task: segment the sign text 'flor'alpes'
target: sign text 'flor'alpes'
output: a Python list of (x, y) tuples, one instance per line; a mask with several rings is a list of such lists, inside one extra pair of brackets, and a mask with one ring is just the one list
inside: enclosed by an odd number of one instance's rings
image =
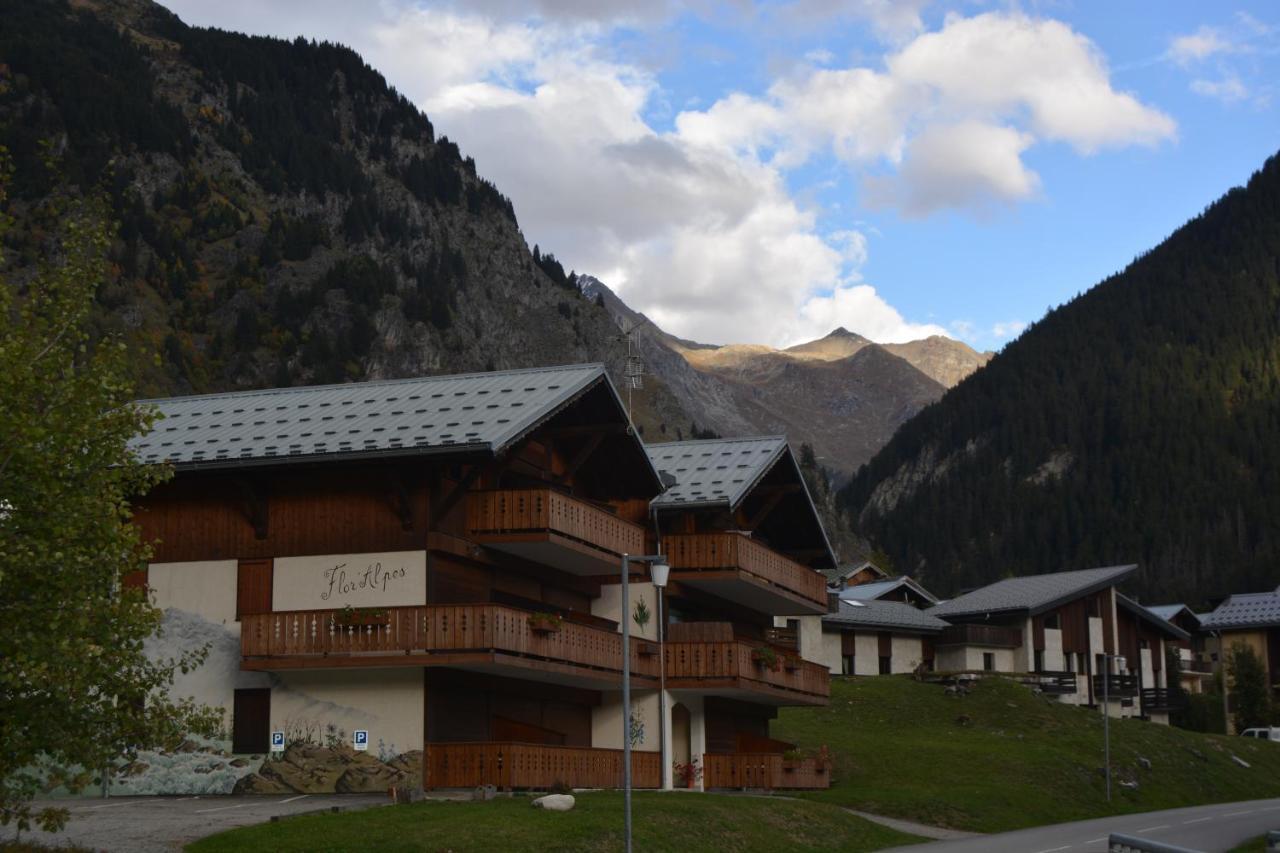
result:
[(323, 601), (332, 601), (335, 591), (339, 598), (358, 591), (367, 590), (386, 593), (391, 582), (405, 578), (407, 570), (404, 566), (386, 569), (379, 560), (363, 568), (349, 572), (347, 563), (340, 563), (326, 570), (324, 574), (327, 588), (319, 594)]

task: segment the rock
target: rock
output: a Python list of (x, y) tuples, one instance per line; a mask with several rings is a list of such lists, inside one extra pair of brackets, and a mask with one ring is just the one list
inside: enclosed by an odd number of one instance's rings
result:
[(236, 768), (241, 768), (249, 766), (249, 762), (242, 758), (235, 758), (229, 762), (229, 766)]
[(966, 714), (961, 714), (955, 718), (955, 724), (959, 726), (968, 726), (972, 724), (972, 718)]
[(535, 808), (539, 808), (551, 811), (555, 811), (564, 812), (573, 809), (575, 803), (575, 799), (573, 795), (565, 794), (551, 794), (533, 800), (532, 805)]
[(1122, 787), (1131, 790), (1137, 790), (1139, 787), (1139, 783), (1136, 781), (1122, 781), (1118, 784)]
[(956, 686), (952, 685), (945, 688), (944, 694), (950, 696), (956, 696), (960, 694), (960, 689)]
[(1243, 759), (1233, 754), (1231, 756), (1232, 761), (1238, 765), (1244, 768), (1249, 768), (1252, 766)]
[(477, 787), (473, 792), (472, 797), (473, 801), (488, 801), (494, 799), (496, 795), (496, 786), (489, 784)]
[(1152, 764), (1149, 760), (1144, 757), (1137, 757), (1137, 764), (1145, 770), (1150, 771), (1152, 768)]
[(186, 739), (177, 747), (176, 752), (185, 753), (190, 753), (200, 750), (200, 745), (190, 739)]

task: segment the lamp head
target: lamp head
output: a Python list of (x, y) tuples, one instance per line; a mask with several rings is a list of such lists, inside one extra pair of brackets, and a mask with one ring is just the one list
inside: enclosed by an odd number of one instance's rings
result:
[(670, 567), (665, 561), (658, 561), (650, 564), (650, 577), (654, 586), (658, 588), (665, 588), (667, 584), (669, 575)]

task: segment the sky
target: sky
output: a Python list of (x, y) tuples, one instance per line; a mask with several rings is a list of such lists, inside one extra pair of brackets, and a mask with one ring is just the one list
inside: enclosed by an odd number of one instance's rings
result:
[(884, 343), (944, 333), (981, 349), (998, 349), (1046, 312), (1121, 269), (1258, 168), (1278, 147), (1280, 8), (1268, 3), (1137, 2), (930, 2), (926, 0), (786, 0), (770, 3), (645, 0), (370, 0), (162, 0), (189, 24), (291, 38), (297, 35), (347, 44), (417, 104), (512, 201), (525, 238), (578, 272), (595, 275), (668, 332), (703, 342), (791, 345), (842, 327)]

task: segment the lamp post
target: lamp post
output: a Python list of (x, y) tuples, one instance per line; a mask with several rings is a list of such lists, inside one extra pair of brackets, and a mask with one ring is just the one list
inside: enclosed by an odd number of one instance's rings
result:
[(659, 749), (661, 761), (661, 772), (662, 788), (667, 788), (666, 780), (671, 764), (669, 757), (669, 736), (665, 690), (665, 623), (663, 615), (663, 600), (669, 574), (669, 565), (664, 562), (655, 562), (650, 565), (650, 577), (656, 591), (656, 627), (658, 638), (660, 678), (659, 705)]
[(1106, 784), (1106, 796), (1109, 804), (1112, 798), (1111, 793), (1110, 751), (1109, 734), (1109, 685), (1111, 662), (1115, 660), (1123, 660), (1125, 656), (1112, 654), (1102, 654), (1104, 671), (1102, 675), (1103, 689), (1103, 704), (1102, 709), (1104, 717), (1104, 765)]
[(633, 555), (623, 554), (621, 561), (621, 611), (622, 633), (623, 683), (622, 693), (623, 719), (624, 828), (625, 852), (632, 853), (632, 819), (631, 796), (632, 791), (631, 760), (630, 643), (629, 577), (631, 562), (649, 563), (651, 574), (659, 572), (665, 581), (669, 568), (664, 555)]

